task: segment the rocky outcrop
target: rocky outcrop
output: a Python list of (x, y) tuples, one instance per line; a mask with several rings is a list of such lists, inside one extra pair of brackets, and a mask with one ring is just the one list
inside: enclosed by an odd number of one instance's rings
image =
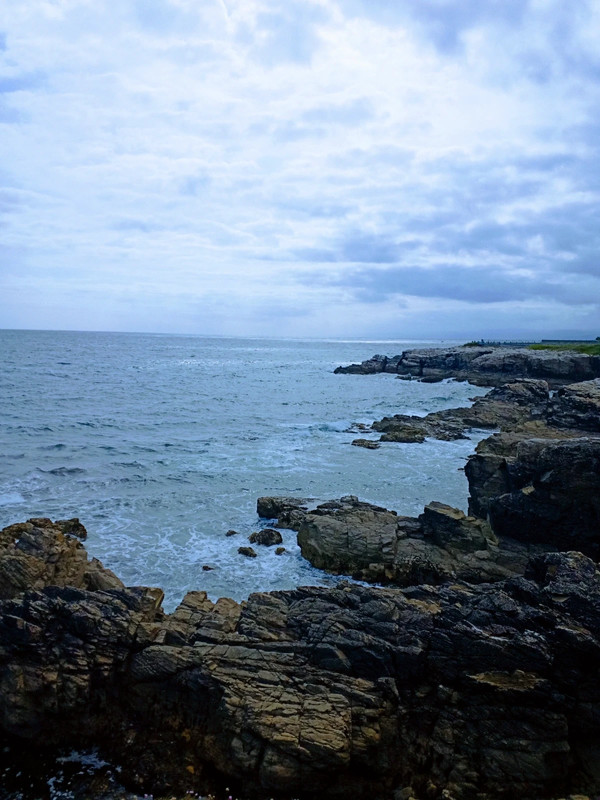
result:
[(308, 509), (308, 501), (304, 499), (286, 497), (266, 496), (258, 498), (257, 503), (257, 515), (262, 518), (267, 519), (276, 519), (278, 527), (294, 530), (298, 530)]
[(292, 497), (270, 496), (264, 496), (257, 499), (257, 513), (259, 517), (267, 519), (275, 519), (283, 513), (295, 509), (307, 509), (307, 500)]
[(375, 422), (371, 426), (373, 430), (382, 433), (381, 442), (422, 442), (428, 437), (449, 441), (466, 438), (466, 432), (474, 428), (512, 430), (522, 426), (527, 422), (543, 418), (546, 413), (549, 397), (548, 383), (540, 380), (526, 379), (497, 387), (484, 396), (476, 399), (471, 407), (447, 409), (430, 413), (423, 417), (398, 414)]
[(572, 384), (560, 388), (552, 398), (549, 403), (546, 417), (549, 425), (562, 429), (576, 429), (581, 431), (600, 432), (600, 379)]
[(438, 379), (451, 378), (466, 380), (478, 385), (493, 386), (523, 378), (543, 379), (554, 386), (579, 381), (584, 381), (600, 377), (600, 357), (570, 351), (532, 350), (525, 348), (487, 347), (452, 347), (454, 348), (409, 350), (390, 358), (379, 354), (362, 363), (336, 368), (335, 374), (371, 374), (384, 372), (418, 378)]
[[(173, 615), (162, 614), (158, 589), (95, 589), (39, 584), (0, 602), (0, 731), (16, 750), (39, 743), (79, 748), (93, 744), (120, 766), (124, 785), (160, 795), (229, 788), (229, 793), (269, 797), (334, 798), (489, 800), (493, 798), (536, 800), (600, 791), (600, 693), (596, 685), (600, 662), (600, 578), (592, 561), (576, 552), (534, 557), (523, 576), (495, 584), (424, 586), (390, 590), (349, 584), (254, 595), (241, 605), (227, 599), (212, 603), (203, 592), (190, 592)], [(441, 547), (449, 541), (470, 542), (469, 523), (450, 514), (442, 525), (424, 517), (420, 525), (438, 531)], [(29, 533), (39, 552), (58, 547), (58, 564), (71, 558), (55, 527), (35, 521)], [(432, 507), (430, 515), (446, 514), (442, 508)]]
[(510, 575), (521, 575), (529, 558), (541, 550), (577, 550), (600, 561), (600, 437), (573, 437), (571, 430), (564, 439), (520, 438), (522, 432), (495, 436), (485, 442), (479, 452), (470, 457), (465, 469), (470, 491), (468, 517), (458, 510), (432, 502), (418, 518), (402, 517), (391, 511), (360, 502), (352, 496), (324, 504), (305, 514), (298, 528), (298, 542), (304, 555), (315, 567), (367, 581), (404, 586), (423, 582), (437, 584), (450, 580), (461, 580), (473, 583), (500, 580)]
[(435, 502), (425, 507), (423, 514), (416, 518), (400, 516), (395, 512), (362, 502), (353, 497), (320, 505), (305, 516), (298, 532), (298, 540), (303, 556), (315, 566), (335, 574), (349, 575), (358, 580), (404, 587), (424, 583), (434, 585), (456, 580), (478, 583), (502, 580), (510, 575), (522, 574), (531, 555), (549, 549), (542, 543), (517, 542), (511, 537), (498, 538), (485, 520), (467, 516), (457, 509)]
[(88, 561), (87, 554), (80, 540), (87, 536), (84, 526), (76, 519), (52, 522), (46, 518), (32, 518), (28, 522), (15, 524), (0, 531), (0, 599), (10, 599), (26, 589), (38, 589), (48, 585), (73, 587), (89, 589), (118, 589), (123, 587), (122, 582), (95, 559)]
[(518, 444), (515, 457), (505, 460), (506, 491), (489, 499), (487, 503), (488, 518), (498, 536), (509, 535), (521, 541), (543, 542), (558, 550), (576, 549), (600, 561), (600, 439), (581, 438), (568, 440), (526, 440)]

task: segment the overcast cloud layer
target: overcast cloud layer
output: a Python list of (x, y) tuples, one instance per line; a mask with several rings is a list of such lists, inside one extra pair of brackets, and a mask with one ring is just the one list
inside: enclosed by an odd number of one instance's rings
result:
[(168, 331), (222, 334), (401, 337), (600, 336), (600, 3), (582, 0), (94, 0), (19, 0), (0, 7), (0, 274), (2, 327)]

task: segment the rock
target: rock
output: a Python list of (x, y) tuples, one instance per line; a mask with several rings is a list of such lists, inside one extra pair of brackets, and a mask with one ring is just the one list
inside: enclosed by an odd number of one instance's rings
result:
[(239, 532), (235, 530), (231, 529), (229, 529), (225, 534), (226, 537), (230, 537), (235, 535), (239, 535)]
[[(559, 550), (579, 550), (595, 559), (600, 560), (600, 439), (584, 438), (564, 440), (535, 439), (522, 441), (517, 445), (515, 458), (505, 460), (505, 492), (487, 500), (488, 515), (494, 531), (500, 536), (509, 536), (520, 541), (531, 543), (544, 543)], [(472, 481), (473, 474), (470, 470), (469, 475)]]
[(451, 378), (466, 380), (479, 385), (492, 386), (523, 378), (543, 379), (555, 386), (578, 381), (590, 380), (600, 377), (600, 356), (593, 356), (570, 351), (532, 350), (525, 348), (491, 347), (452, 347), (454, 348), (409, 350), (391, 358), (379, 355), (359, 364), (336, 368), (335, 374), (372, 374), (380, 372), (389, 372), (411, 377), (417, 377), (429, 381)]
[(238, 548), (238, 553), (246, 557), (255, 558), (257, 557), (257, 554), (252, 547), (242, 546)]
[(581, 431), (600, 432), (600, 378), (595, 380), (577, 383), (566, 386), (560, 388), (549, 402), (547, 418), (548, 424), (560, 428), (576, 429)]
[[(375, 355), (370, 359), (364, 361), (360, 364), (353, 364), (346, 367), (339, 367), (334, 370), (334, 373), (339, 374), (374, 374), (386, 371), (386, 367), (388, 364), (388, 357), (381, 355)], [(397, 362), (395, 356), (392, 360), (395, 366)]]
[(432, 412), (423, 417), (404, 415), (396, 415), (374, 422), (372, 426), (373, 430), (382, 432), (381, 441), (393, 442), (418, 443), (422, 442), (428, 437), (449, 441), (466, 438), (466, 432), (474, 428), (501, 428), (505, 430), (514, 430), (534, 420), (538, 420), (544, 417), (549, 396), (548, 384), (544, 381), (524, 379), (496, 388), (484, 396), (477, 398), (470, 408), (445, 409), (437, 412)]
[(275, 551), (276, 556), (277, 555), (281, 555), (286, 552), (286, 548), (284, 547), (277, 547)]
[(463, 512), (438, 503), (430, 503), (419, 518), (401, 517), (394, 512), (354, 500), (349, 502), (333, 501), (319, 506), (312, 512), (307, 514), (298, 532), (298, 542), (303, 556), (316, 567), (336, 574), (349, 575), (360, 580), (404, 587), (421, 583), (436, 585), (453, 580), (462, 580), (474, 583), (502, 580), (509, 576), (522, 574), (531, 554), (546, 551), (544, 547), (516, 542), (510, 539), (500, 542), (484, 520), (466, 516)]
[[(6, 599), (14, 597), (26, 589), (41, 589), (46, 586), (72, 586), (78, 588), (103, 589), (122, 588), (123, 584), (110, 570), (105, 569), (97, 559), (88, 560), (87, 553), (79, 540), (88, 534), (77, 519), (52, 523), (48, 518), (32, 518), (26, 522), (10, 526), (0, 531), (0, 598)], [(75, 531), (77, 538), (73, 538), (69, 531)]]
[(305, 509), (307, 501), (303, 499), (290, 497), (280, 497), (266, 496), (258, 498), (257, 503), (257, 513), (259, 517), (269, 519), (274, 519), (286, 512), (296, 509)]
[(213, 571), (215, 568), (213, 566), (207, 565), (206, 564), (202, 566), (202, 570), (205, 571)]
[[(249, 796), (299, 796), (309, 800), (350, 796), (362, 800), (391, 797), (544, 800), (582, 792), (595, 797), (600, 791), (600, 694), (596, 686), (600, 663), (600, 576), (593, 561), (576, 552), (543, 554), (532, 559), (524, 575), (493, 584), (420, 585), (399, 590), (347, 584), (254, 594), (243, 605), (225, 599), (212, 604), (204, 592), (190, 592), (171, 616), (162, 613), (159, 592), (145, 588), (96, 590), (57, 586), (29, 589), (0, 603), (0, 738), (10, 743), (14, 759), (39, 747), (93, 748), (117, 765), (126, 787), (171, 798), (190, 791), (223, 794), (226, 785)], [(420, 524), (440, 531), (461, 550), (465, 520), (459, 513), (434, 505)], [(41, 561), (46, 548), (60, 547), (56, 574), (64, 574), (70, 551), (60, 548), (62, 532), (39, 522), (30, 533)], [(355, 512), (376, 514), (359, 503)], [(337, 501), (339, 514), (352, 503)]]
[[(413, 443), (420, 443), (424, 442), (428, 432), (425, 426), (419, 425), (416, 417), (414, 422), (402, 421), (398, 420), (388, 432), (382, 434), (380, 438), (380, 442)], [(374, 427), (377, 424), (386, 424), (383, 420), (382, 423), (374, 423)]]
[(266, 546), (271, 546), (281, 544), (283, 540), (281, 534), (276, 530), (272, 528), (265, 528), (251, 534), (249, 538), (250, 543), (254, 543)]
[(279, 515), (276, 523), (278, 527), (297, 531), (303, 522), (307, 511), (303, 508), (291, 508), (281, 512)]
[(366, 439), (356, 439), (351, 442), (352, 445), (362, 447), (366, 449), (378, 449), (380, 446), (378, 442), (371, 440)]

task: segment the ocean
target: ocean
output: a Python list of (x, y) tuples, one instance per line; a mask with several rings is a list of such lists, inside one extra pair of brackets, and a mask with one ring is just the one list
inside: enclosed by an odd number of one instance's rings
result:
[[(86, 548), (129, 585), (160, 586), (165, 592), (165, 610), (172, 610), (188, 590), (203, 589), (214, 599), (224, 595), (240, 601), (253, 592), (291, 588), (300, 585), (328, 585), (338, 580), (311, 567), (300, 555), (295, 533), (283, 531), (286, 552), (278, 557), (272, 548), (256, 546), (257, 559), (244, 558), (236, 551), (261, 524), (256, 514), (256, 498), (262, 495), (294, 495), (322, 502), (348, 493), (405, 514), (417, 515), (428, 501), (438, 500), (467, 510), (467, 485), (462, 467), (484, 432), (473, 432), (470, 439), (455, 442), (427, 441), (422, 444), (385, 444), (377, 451), (350, 446), (360, 434), (348, 430), (355, 423), (367, 423), (393, 413), (425, 414), (438, 409), (465, 405), (486, 390), (453, 381), (431, 384), (398, 380), (392, 375), (333, 375), (336, 365), (365, 360), (376, 352), (392, 355), (414, 347), (447, 346), (455, 342), (240, 339), (183, 335), (0, 330), (0, 346), (3, 359), (0, 446), (0, 526), (39, 516), (61, 519), (78, 516), (89, 532)], [(240, 535), (225, 537), (230, 528)]]

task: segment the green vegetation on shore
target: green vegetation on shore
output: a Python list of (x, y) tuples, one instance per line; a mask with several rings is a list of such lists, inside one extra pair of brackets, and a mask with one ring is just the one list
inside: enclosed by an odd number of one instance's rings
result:
[(600, 355), (600, 342), (598, 343), (586, 343), (578, 344), (574, 343), (554, 344), (531, 344), (528, 349), (537, 350), (573, 351), (580, 353), (591, 355)]

